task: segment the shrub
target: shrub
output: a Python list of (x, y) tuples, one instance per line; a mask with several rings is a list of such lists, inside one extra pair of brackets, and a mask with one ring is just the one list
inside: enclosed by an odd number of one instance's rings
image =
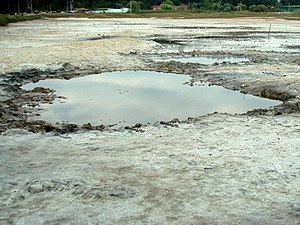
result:
[(242, 11), (247, 10), (247, 5), (240, 3), (234, 8), (236, 11)]
[(215, 2), (211, 4), (209, 8), (210, 10), (217, 11), (222, 11), (223, 10), (223, 6), (218, 2)]
[(132, 1), (128, 4), (131, 4), (131, 12), (134, 13), (139, 13), (140, 11), (140, 4), (139, 6), (140, 3), (136, 1)]
[(252, 5), (250, 6), (249, 7), (249, 11), (256, 12), (258, 12), (258, 7), (256, 5)]
[(232, 11), (234, 8), (235, 7), (231, 4), (229, 3), (225, 3), (227, 4), (224, 4), (224, 12), (227, 8), (228, 11)]
[(250, 11), (255, 12), (265, 12), (267, 9), (268, 8), (264, 5), (251, 5), (249, 8)]
[(173, 5), (170, 5), (162, 3), (160, 6), (161, 8), (161, 10), (174, 10), (175, 9)]
[(267, 9), (267, 6), (263, 5), (258, 5), (259, 11), (259, 12), (263, 12), (267, 11), (268, 7)]
[(173, 2), (170, 0), (164, 0), (166, 1), (162, 2), (161, 6), (160, 4), (161, 10), (174, 10), (175, 8)]

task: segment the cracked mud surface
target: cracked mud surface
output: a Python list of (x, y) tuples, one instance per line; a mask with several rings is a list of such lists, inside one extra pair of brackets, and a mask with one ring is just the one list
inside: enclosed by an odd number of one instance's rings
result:
[[(0, 224), (182, 224), (300, 224), (300, 175), (300, 115), (300, 57), (299, 50), (300, 28), (298, 21), (288, 21), (276, 19), (230, 19), (188, 20), (154, 19), (105, 19), (99, 20), (77, 19), (52, 19), (12, 24), (1, 29), (0, 40), (0, 133), (0, 164), (1, 168), (0, 187)], [(283, 104), (271, 108), (254, 110), (243, 115), (233, 115), (216, 113), (180, 121), (158, 122), (152, 125), (138, 124), (114, 131), (108, 124), (91, 125), (55, 124), (35, 119), (42, 111), (38, 106), (42, 103), (49, 103), (58, 98), (65, 98), (55, 94), (55, 90), (40, 87), (28, 92), (20, 88), (23, 84), (54, 78), (69, 79), (90, 74), (118, 70), (148, 70), (184, 74), (191, 77), (188, 85), (197, 85), (204, 82), (267, 98), (281, 100)], [(222, 62), (209, 65), (172, 61), (173, 57), (192, 57), (209, 56), (217, 57), (238, 56), (248, 58), (249, 62), (235, 63)], [(170, 62), (155, 62), (150, 58), (157, 57), (171, 58)]]

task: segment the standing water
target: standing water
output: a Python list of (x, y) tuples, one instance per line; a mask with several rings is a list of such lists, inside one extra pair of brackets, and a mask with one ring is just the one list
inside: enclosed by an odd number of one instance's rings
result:
[(244, 57), (231, 57), (233, 56), (227, 57), (207, 57), (204, 56), (200, 57), (171, 57), (173, 58), (167, 57), (159, 57), (153, 58), (154, 61), (159, 62), (168, 62), (173, 61), (185, 63), (197, 63), (207, 65), (211, 65), (215, 63), (234, 63), (249, 62), (249, 59), (248, 59)]
[(67, 121), (82, 124), (89, 122), (94, 125), (103, 124), (108, 124), (133, 125), (136, 123), (151, 123), (162, 120), (168, 121), (174, 118), (185, 119), (189, 117), (197, 117), (205, 114), (214, 112), (243, 113), (258, 108), (264, 108), (276, 105), (281, 102), (265, 99), (228, 90), (222, 87), (204, 85), (191, 87), (182, 83), (189, 81), (189, 76), (182, 75), (142, 71), (125, 71), (121, 72), (114, 72), (91, 75), (79, 78), (74, 78), (70, 80), (64, 80), (58, 79), (44, 80), (22, 86), (25, 90), (30, 90), (36, 87), (48, 87), (56, 90), (56, 95), (66, 97), (63, 104), (58, 99), (52, 104), (44, 104), (40, 107), (44, 109), (39, 119), (55, 122)]

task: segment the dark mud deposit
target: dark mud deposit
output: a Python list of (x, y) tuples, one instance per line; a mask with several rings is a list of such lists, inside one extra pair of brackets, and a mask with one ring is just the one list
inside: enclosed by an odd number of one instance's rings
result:
[[(34, 132), (44, 132), (56, 131), (61, 133), (78, 131), (80, 129), (87, 129), (98, 130), (111, 129), (113, 124), (101, 124), (93, 126), (89, 123), (83, 125), (63, 123), (51, 123), (46, 121), (31, 119), (30, 118), (41, 113), (37, 105), (47, 103), (52, 104), (55, 99), (59, 98), (63, 99), (65, 96), (56, 96), (55, 90), (47, 88), (36, 88), (31, 91), (26, 91), (20, 88), (22, 85), (30, 82), (36, 82), (41, 79), (57, 78), (64, 79), (69, 79), (96, 71), (81, 71), (78, 68), (74, 68), (70, 65), (64, 65), (61, 70), (45, 72), (36, 70), (32, 71), (24, 71), (17, 73), (6, 74), (2, 75), (3, 79), (1, 84), (7, 96), (11, 96), (6, 100), (1, 102), (1, 106), (0, 110), (1, 120), (0, 131), (2, 132), (11, 128), (22, 128)], [(262, 114), (277, 115), (285, 113), (292, 113), (299, 112), (300, 106), (299, 101), (292, 101), (296, 98), (299, 98), (299, 93), (294, 91), (288, 90), (285, 85), (255, 84), (244, 84), (238, 81), (225, 79), (215, 74), (205, 72), (205, 66), (195, 63), (182, 63), (174, 61), (170, 62), (151, 63), (149, 69), (155, 71), (190, 75), (193, 78), (187, 83), (192, 86), (202, 83), (199, 82), (204, 82), (225, 87), (231, 90), (238, 90), (241, 92), (284, 102), (281, 105), (266, 109), (258, 109), (248, 112), (248, 114)], [(212, 66), (217, 69), (225, 64), (216, 64)], [(224, 63), (228, 66), (232, 63)], [(64, 68), (69, 67), (68, 70)]]

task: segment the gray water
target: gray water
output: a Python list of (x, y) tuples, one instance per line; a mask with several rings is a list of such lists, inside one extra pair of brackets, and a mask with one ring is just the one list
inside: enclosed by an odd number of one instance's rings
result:
[(200, 57), (175, 57), (169, 58), (167, 57), (153, 58), (154, 61), (159, 62), (164, 62), (173, 61), (185, 63), (198, 63), (207, 65), (211, 65), (215, 63), (229, 62), (230, 63), (249, 62), (249, 59), (242, 57), (207, 57), (204, 56)]
[(220, 45), (223, 51), (237, 52), (238, 53), (243, 52), (246, 50), (268, 51), (285, 52), (298, 52), (298, 49), (291, 49), (284, 47), (288, 45), (292, 46), (295, 45), (295, 41), (299, 36), (299, 34), (294, 33), (295, 39), (290, 38), (286, 38), (286, 34), (276, 34), (276, 37), (272, 36), (269, 39), (267, 34), (260, 38), (251, 37), (251, 36), (243, 38), (236, 38), (216, 39), (218, 38), (210, 39), (211, 38), (188, 40), (182, 40), (176, 44), (163, 44), (164, 48), (160, 51), (163, 53), (179, 53), (197, 51), (201, 51), (205, 48), (205, 51), (216, 51), (220, 50)]
[(74, 78), (70, 80), (52, 79), (29, 84), (23, 86), (24, 89), (29, 90), (39, 86), (51, 88), (55, 89), (58, 96), (65, 96), (64, 103), (60, 99), (55, 100), (54, 104), (48, 104), (40, 105), (44, 110), (39, 118), (52, 122), (56, 122), (67, 121), (82, 124), (89, 122), (94, 125), (105, 124), (133, 125), (137, 123), (153, 123), (157, 121), (168, 121), (174, 118), (185, 119), (189, 117), (197, 117), (205, 114), (214, 112), (243, 113), (250, 110), (258, 108), (263, 108), (276, 105), (280, 103), (279, 101), (270, 100), (243, 94), (236, 91), (227, 90), (222, 87), (204, 85), (202, 86), (193, 86), (183, 85), (183, 83), (189, 80), (189, 76), (172, 74), (142, 71), (124, 71), (122, 72), (114, 72), (91, 75), (79, 78)]

